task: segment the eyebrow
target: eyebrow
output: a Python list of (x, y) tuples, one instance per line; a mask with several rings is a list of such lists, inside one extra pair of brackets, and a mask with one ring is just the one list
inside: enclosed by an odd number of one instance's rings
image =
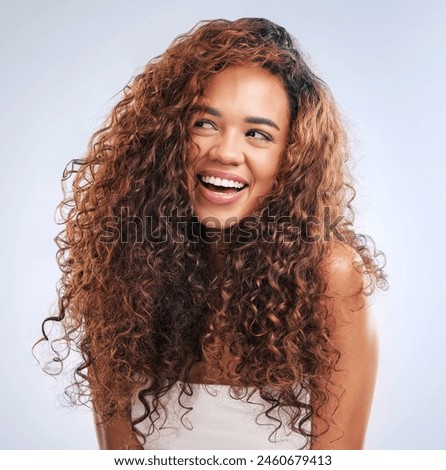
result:
[(261, 117), (251, 116), (253, 117), (246, 117), (244, 121), (248, 123), (266, 125), (274, 128), (280, 131), (280, 129), (277, 124), (273, 121), (267, 118)]
[[(256, 116), (249, 116), (244, 119), (244, 122), (254, 124), (266, 125), (276, 129), (280, 131), (279, 126), (275, 122), (270, 119), (262, 117)], [(222, 117), (222, 113), (216, 108), (203, 106), (199, 106), (197, 110), (217, 117)]]

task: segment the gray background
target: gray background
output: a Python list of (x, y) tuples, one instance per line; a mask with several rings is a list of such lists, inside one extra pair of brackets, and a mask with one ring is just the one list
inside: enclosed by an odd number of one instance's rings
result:
[(149, 59), (164, 51), (173, 38), (203, 19), (264, 16), (288, 28), (309, 55), (314, 68), (330, 86), (349, 124), (356, 164), (358, 230), (370, 234), (387, 256), (391, 290), (375, 297), (374, 310), (379, 323), (381, 342), (380, 370), (366, 444), (367, 449), (446, 449), (444, 398), (446, 392), (444, 331), (446, 327), (443, 297), (445, 256), (443, 244), (445, 192), (442, 185), (445, 173), (444, 116), (446, 107), (444, 58), (446, 5), (442, 0), (421, 2), (389, 1), (360, 2), (351, 0), (325, 1), (110, 1), (9, 0), (0, 2), (0, 159), (0, 258), (1, 360), (0, 447), (4, 449), (93, 449), (97, 447), (89, 410), (63, 407), (57, 397), (61, 390), (58, 382), (42, 373), (31, 355), (31, 345), (40, 335), (40, 323), (54, 302), (59, 273), (55, 261), (56, 247), (52, 239), (60, 228), (54, 224), (54, 209), (61, 198), (60, 179), (64, 166), (70, 159), (82, 156), (89, 137), (117, 99), (115, 95)]

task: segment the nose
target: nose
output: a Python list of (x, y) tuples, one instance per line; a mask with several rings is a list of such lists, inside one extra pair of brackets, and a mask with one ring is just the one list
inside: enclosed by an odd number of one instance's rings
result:
[(210, 158), (212, 159), (228, 165), (231, 164), (236, 165), (241, 164), (244, 160), (244, 155), (241, 146), (240, 142), (238, 141), (236, 133), (232, 133), (228, 131), (228, 132), (220, 134), (215, 144), (211, 149), (209, 153)]

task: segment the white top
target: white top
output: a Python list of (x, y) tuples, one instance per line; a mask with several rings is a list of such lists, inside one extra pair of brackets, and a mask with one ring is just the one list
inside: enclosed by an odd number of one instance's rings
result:
[[(287, 424), (289, 417), (286, 411), (286, 407), (282, 408), (278, 414), (277, 408), (271, 412), (273, 416), (281, 418), (283, 424), (276, 433), (269, 437), (275, 430), (279, 423), (260, 413), (269, 409), (271, 405), (260, 397), (258, 390), (250, 397), (248, 402), (249, 393), (243, 399), (236, 399), (230, 396), (230, 385), (191, 384), (193, 391), (192, 398), (184, 392), (181, 398), (181, 403), (187, 406), (193, 406), (192, 410), (183, 417), (184, 426), (181, 421), (181, 417), (187, 410), (178, 403), (178, 397), (181, 389), (178, 381), (161, 400), (167, 407), (167, 419), (164, 425), (165, 413), (160, 409), (160, 417), (155, 424), (157, 429), (148, 437), (143, 449), (171, 450), (190, 449), (292, 449), (296, 450), (306, 448), (306, 439), (301, 434), (291, 431)], [(144, 409), (138, 398), (132, 408), (132, 418), (143, 416)], [(150, 420), (146, 418), (145, 422), (138, 424), (137, 428), (147, 435)], [(311, 424), (307, 422), (307, 431), (311, 428)], [(138, 436), (139, 441), (143, 443), (142, 437)]]

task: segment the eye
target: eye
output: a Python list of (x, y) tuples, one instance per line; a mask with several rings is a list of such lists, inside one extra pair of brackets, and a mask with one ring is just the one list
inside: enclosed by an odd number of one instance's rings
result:
[(205, 129), (215, 129), (215, 127), (213, 123), (209, 121), (200, 119), (202, 120), (196, 120), (193, 126), (194, 128)]
[(250, 130), (244, 134), (248, 137), (251, 137), (255, 139), (263, 140), (272, 142), (273, 140), (273, 138), (267, 133), (263, 131), (252, 129), (254, 130)]

